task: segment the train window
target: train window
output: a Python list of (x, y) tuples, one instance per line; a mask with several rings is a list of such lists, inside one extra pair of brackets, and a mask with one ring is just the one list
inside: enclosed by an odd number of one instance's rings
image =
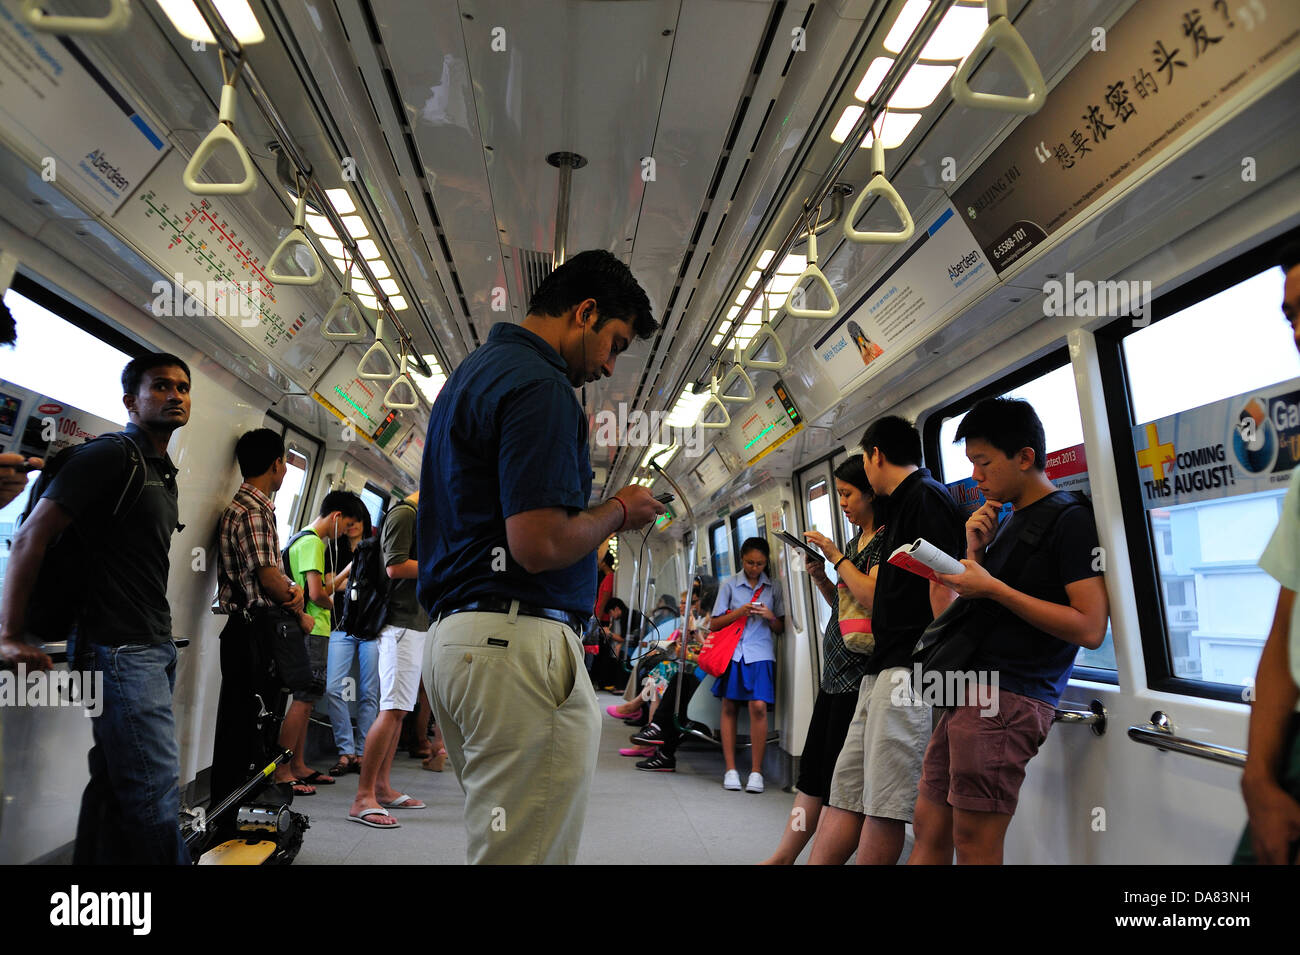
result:
[(728, 536), (724, 522), (718, 521), (710, 527), (709, 532), (711, 547), (711, 558), (714, 575), (720, 580), (732, 574), (732, 566)]
[[(931, 447), (931, 455), (937, 450), (943, 479), (952, 484), (971, 477), (971, 465), (964, 452), (964, 443), (953, 443), (958, 427), (970, 407), (987, 396), (1023, 399), (1033, 406), (1044, 426), (1048, 475), (1059, 488), (1090, 493), (1083, 442), (1083, 428), (1071, 363), (1062, 350), (939, 412), (937, 434), (938, 448)], [(1112, 634), (1109, 625), (1102, 646), (1095, 650), (1080, 649), (1075, 666), (1113, 672), (1117, 669)], [(927, 423), (927, 436), (934, 437), (933, 425)]]
[[(837, 502), (837, 495), (828, 479), (821, 477), (808, 484), (805, 491), (806, 529), (817, 531), (834, 539), (834, 512)], [(817, 633), (824, 633), (830, 618), (830, 606), (820, 593), (814, 590), (810, 595), (818, 624)], [(833, 578), (833, 572), (829, 572)]]
[(287, 542), (294, 533), (295, 519), (302, 508), (303, 493), (310, 466), (307, 456), (290, 443), (286, 441), (285, 462), (287, 471), (281, 487), (275, 494), (277, 531), (280, 541)]
[[(1274, 266), (1198, 299), (1194, 293), (1176, 292), (1175, 304), (1184, 306), (1147, 327), (1127, 330), (1121, 343), (1133, 424), (1148, 431), (1147, 443), (1135, 434), (1134, 465), (1142, 483), (1137, 489), (1144, 507), (1155, 572), (1163, 605), (1163, 625), (1144, 619), (1146, 627), (1158, 627), (1164, 646), (1148, 647), (1148, 668), (1155, 676), (1235, 686), (1252, 684), (1272, 617), (1279, 585), (1256, 565), (1278, 521), (1286, 484), (1233, 493), (1237, 475), (1246, 479), (1270, 469), (1245, 458), (1251, 451), (1211, 439), (1197, 440), (1202, 430), (1187, 412), (1240, 395), (1245, 408), (1258, 401), (1250, 392), (1300, 377), (1300, 363), (1289, 326), (1278, 312), (1284, 275)], [(1190, 481), (1221, 460), (1234, 477), (1217, 491)], [(1146, 487), (1157, 480), (1159, 468), (1171, 500), (1165, 504)], [(1259, 419), (1261, 438), (1269, 438), (1271, 421)], [(1260, 453), (1279, 454), (1266, 440)], [(1166, 423), (1171, 415), (1180, 415), (1177, 427)], [(1227, 334), (1223, 317), (1231, 315), (1231, 331)], [(1149, 452), (1152, 447), (1166, 451), (1158, 457)], [(1215, 434), (1226, 430), (1216, 419)], [(1197, 454), (1215, 458), (1203, 463)]]
[(384, 513), (387, 494), (368, 483), (360, 492), (360, 496), (370, 516), (372, 523), (372, 527), (378, 527)]
[(745, 540), (758, 536), (758, 526), (753, 506), (751, 505), (732, 516), (731, 520), (734, 546), (736, 554), (740, 555), (742, 545)]

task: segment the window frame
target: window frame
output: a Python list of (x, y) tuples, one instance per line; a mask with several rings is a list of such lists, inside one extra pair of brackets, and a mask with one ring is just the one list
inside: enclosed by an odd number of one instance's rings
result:
[[(1123, 349), (1123, 339), (1149, 326), (1135, 327), (1131, 318), (1121, 317), (1095, 331), (1102, 386), (1102, 394), (1115, 461), (1124, 528), (1132, 574), (1133, 593), (1161, 594), (1156, 545), (1143, 503), (1132, 432), (1135, 425), (1130, 384)], [(1300, 239), (1300, 229), (1293, 229), (1257, 245), (1161, 294), (1149, 304), (1151, 324), (1159, 322), (1277, 265), (1282, 247)], [(1158, 600), (1135, 600), (1147, 685), (1152, 690), (1246, 705), (1242, 686), (1175, 676), (1169, 644), (1169, 629), (1163, 597)]]
[(123, 332), (58, 287), (55, 283), (20, 265), (13, 275), (8, 288), (36, 303), (70, 324), (134, 359), (158, 350), (149, 344)]
[[(742, 517), (756, 513), (753, 503), (744, 508), (729, 515), (728, 519), (730, 526), (731, 537), (734, 549), (733, 553), (739, 558), (743, 539), (739, 538), (738, 527), (739, 521)], [(764, 536), (761, 532), (756, 528), (756, 536)], [(756, 525), (758, 519), (755, 517)]]
[(715, 544), (715, 534), (718, 529), (726, 529), (726, 520), (721, 518), (709, 525), (707, 533), (709, 545), (709, 564), (720, 581), (732, 575), (734, 571), (730, 565), (734, 562), (730, 560), (731, 555), (728, 551), (728, 566), (723, 574), (718, 572), (717, 561), (718, 555)]

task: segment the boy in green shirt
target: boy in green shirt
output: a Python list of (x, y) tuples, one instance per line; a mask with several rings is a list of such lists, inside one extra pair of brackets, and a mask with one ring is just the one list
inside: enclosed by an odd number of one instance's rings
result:
[[(305, 611), (316, 621), (313, 629), (304, 637), (311, 670), (322, 672), (322, 682), (327, 659), (333, 605), (334, 575), (325, 572), (325, 551), (328, 542), (331, 547), (338, 537), (347, 535), (363, 522), (364, 506), (357, 494), (342, 490), (329, 492), (322, 501), (320, 516), (291, 542), (288, 548), (288, 560), (292, 578), (302, 589), (306, 596)], [(311, 795), (316, 791), (311, 784), (334, 784), (334, 778), (310, 768), (304, 759), (309, 716), (321, 694), (308, 691), (294, 692), (292, 702), (281, 729), (280, 746), (294, 751), (291, 763), (276, 770), (275, 782), (293, 782), (296, 795)]]

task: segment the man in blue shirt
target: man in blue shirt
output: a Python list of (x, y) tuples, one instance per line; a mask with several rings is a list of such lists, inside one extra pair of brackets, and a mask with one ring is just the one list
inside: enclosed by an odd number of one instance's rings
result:
[(625, 486), (613, 499), (589, 508), (592, 480), (588, 446), (588, 417), (572, 390), (612, 372), (618, 356), (635, 338), (649, 338), (657, 328), (646, 295), (627, 268), (607, 251), (587, 251), (564, 263), (537, 287), (522, 325), (497, 323), (484, 344), (456, 369), (441, 391), (431, 412), (422, 470), (417, 534), (418, 598), (436, 622), (425, 661), (425, 679), (453, 768), (465, 791), (470, 863), (568, 863), (576, 854), (598, 747), (600, 718), (594, 692), (585, 676), (580, 635), (595, 602), (596, 547), (612, 533), (644, 526), (666, 510), (643, 486)]

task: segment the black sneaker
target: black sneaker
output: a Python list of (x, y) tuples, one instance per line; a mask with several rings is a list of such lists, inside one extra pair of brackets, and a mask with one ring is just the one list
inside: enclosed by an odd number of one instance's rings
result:
[(645, 729), (631, 737), (631, 741), (635, 744), (653, 746), (659, 746), (664, 743), (664, 739), (662, 731), (658, 725), (654, 723), (650, 723)]
[(675, 758), (663, 753), (659, 753), (654, 756), (636, 763), (636, 769), (649, 772), (674, 772), (676, 763)]

